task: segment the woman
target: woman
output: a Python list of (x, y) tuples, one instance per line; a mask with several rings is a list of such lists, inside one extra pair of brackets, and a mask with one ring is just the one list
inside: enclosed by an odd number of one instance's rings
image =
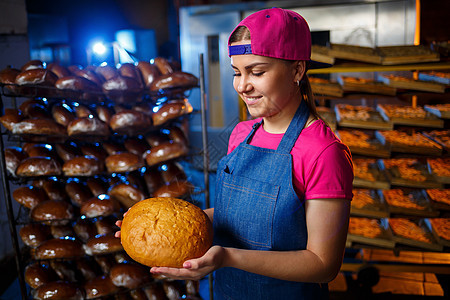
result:
[(231, 133), (228, 155), (218, 163), (216, 206), (205, 211), (213, 222), (215, 245), (202, 257), (186, 261), (182, 268), (153, 267), (150, 272), (178, 279), (199, 279), (215, 270), (214, 299), (317, 299), (326, 298), (328, 294), (326, 283), (335, 278), (341, 266), (347, 233), (353, 175), (350, 151), (340, 142), (317, 114), (306, 73), (310, 59), (311, 47), (310, 32), (306, 21), (295, 12), (278, 8), (273, 8), (254, 13), (240, 22), (229, 38), (229, 52), (232, 67), (235, 72), (233, 83), (235, 89), (246, 104), (249, 112), (256, 119), (239, 123)]

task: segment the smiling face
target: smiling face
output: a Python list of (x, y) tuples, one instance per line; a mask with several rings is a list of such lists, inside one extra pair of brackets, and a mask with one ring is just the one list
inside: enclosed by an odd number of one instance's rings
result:
[[(231, 56), (231, 64), (235, 73), (233, 83), (234, 88), (246, 104), (250, 114), (254, 117), (264, 117), (265, 119), (277, 120), (286, 118), (290, 121), (300, 103), (300, 91), (295, 81), (302, 79), (298, 71), (298, 62), (289, 62), (278, 59), (262, 56), (250, 54), (244, 55), (235, 55)], [(249, 44), (249, 40), (232, 43), (232, 45)]]

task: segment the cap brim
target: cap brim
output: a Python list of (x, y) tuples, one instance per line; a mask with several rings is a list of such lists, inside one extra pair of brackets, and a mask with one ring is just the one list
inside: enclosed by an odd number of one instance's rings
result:
[(326, 63), (310, 60), (309, 65), (309, 69), (317, 69), (328, 68), (333, 66), (332, 64)]

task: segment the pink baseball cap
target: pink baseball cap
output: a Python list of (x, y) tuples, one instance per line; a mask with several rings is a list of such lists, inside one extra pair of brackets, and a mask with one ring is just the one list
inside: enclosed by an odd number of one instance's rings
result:
[[(230, 40), (228, 40), (228, 53), (230, 57), (233, 55), (252, 54), (288, 60), (301, 60), (310, 61), (311, 53), (311, 35), (309, 27), (305, 19), (299, 14), (293, 11), (280, 8), (269, 8), (253, 13), (241, 21), (232, 32), (232, 35), (238, 26), (246, 26), (250, 32), (251, 40), (251, 44), (230, 46)], [(309, 68), (318, 66), (315, 62)], [(325, 63), (322, 67), (331, 66)]]

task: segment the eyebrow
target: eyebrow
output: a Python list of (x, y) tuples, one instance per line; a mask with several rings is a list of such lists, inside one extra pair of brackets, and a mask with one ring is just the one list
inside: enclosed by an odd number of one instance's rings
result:
[[(250, 69), (258, 65), (266, 65), (270, 63), (258, 62), (254, 62), (256, 63), (253, 63), (249, 65), (245, 66), (245, 69)], [(238, 69), (236, 66), (232, 65), (230, 66), (233, 67), (231, 68)]]

